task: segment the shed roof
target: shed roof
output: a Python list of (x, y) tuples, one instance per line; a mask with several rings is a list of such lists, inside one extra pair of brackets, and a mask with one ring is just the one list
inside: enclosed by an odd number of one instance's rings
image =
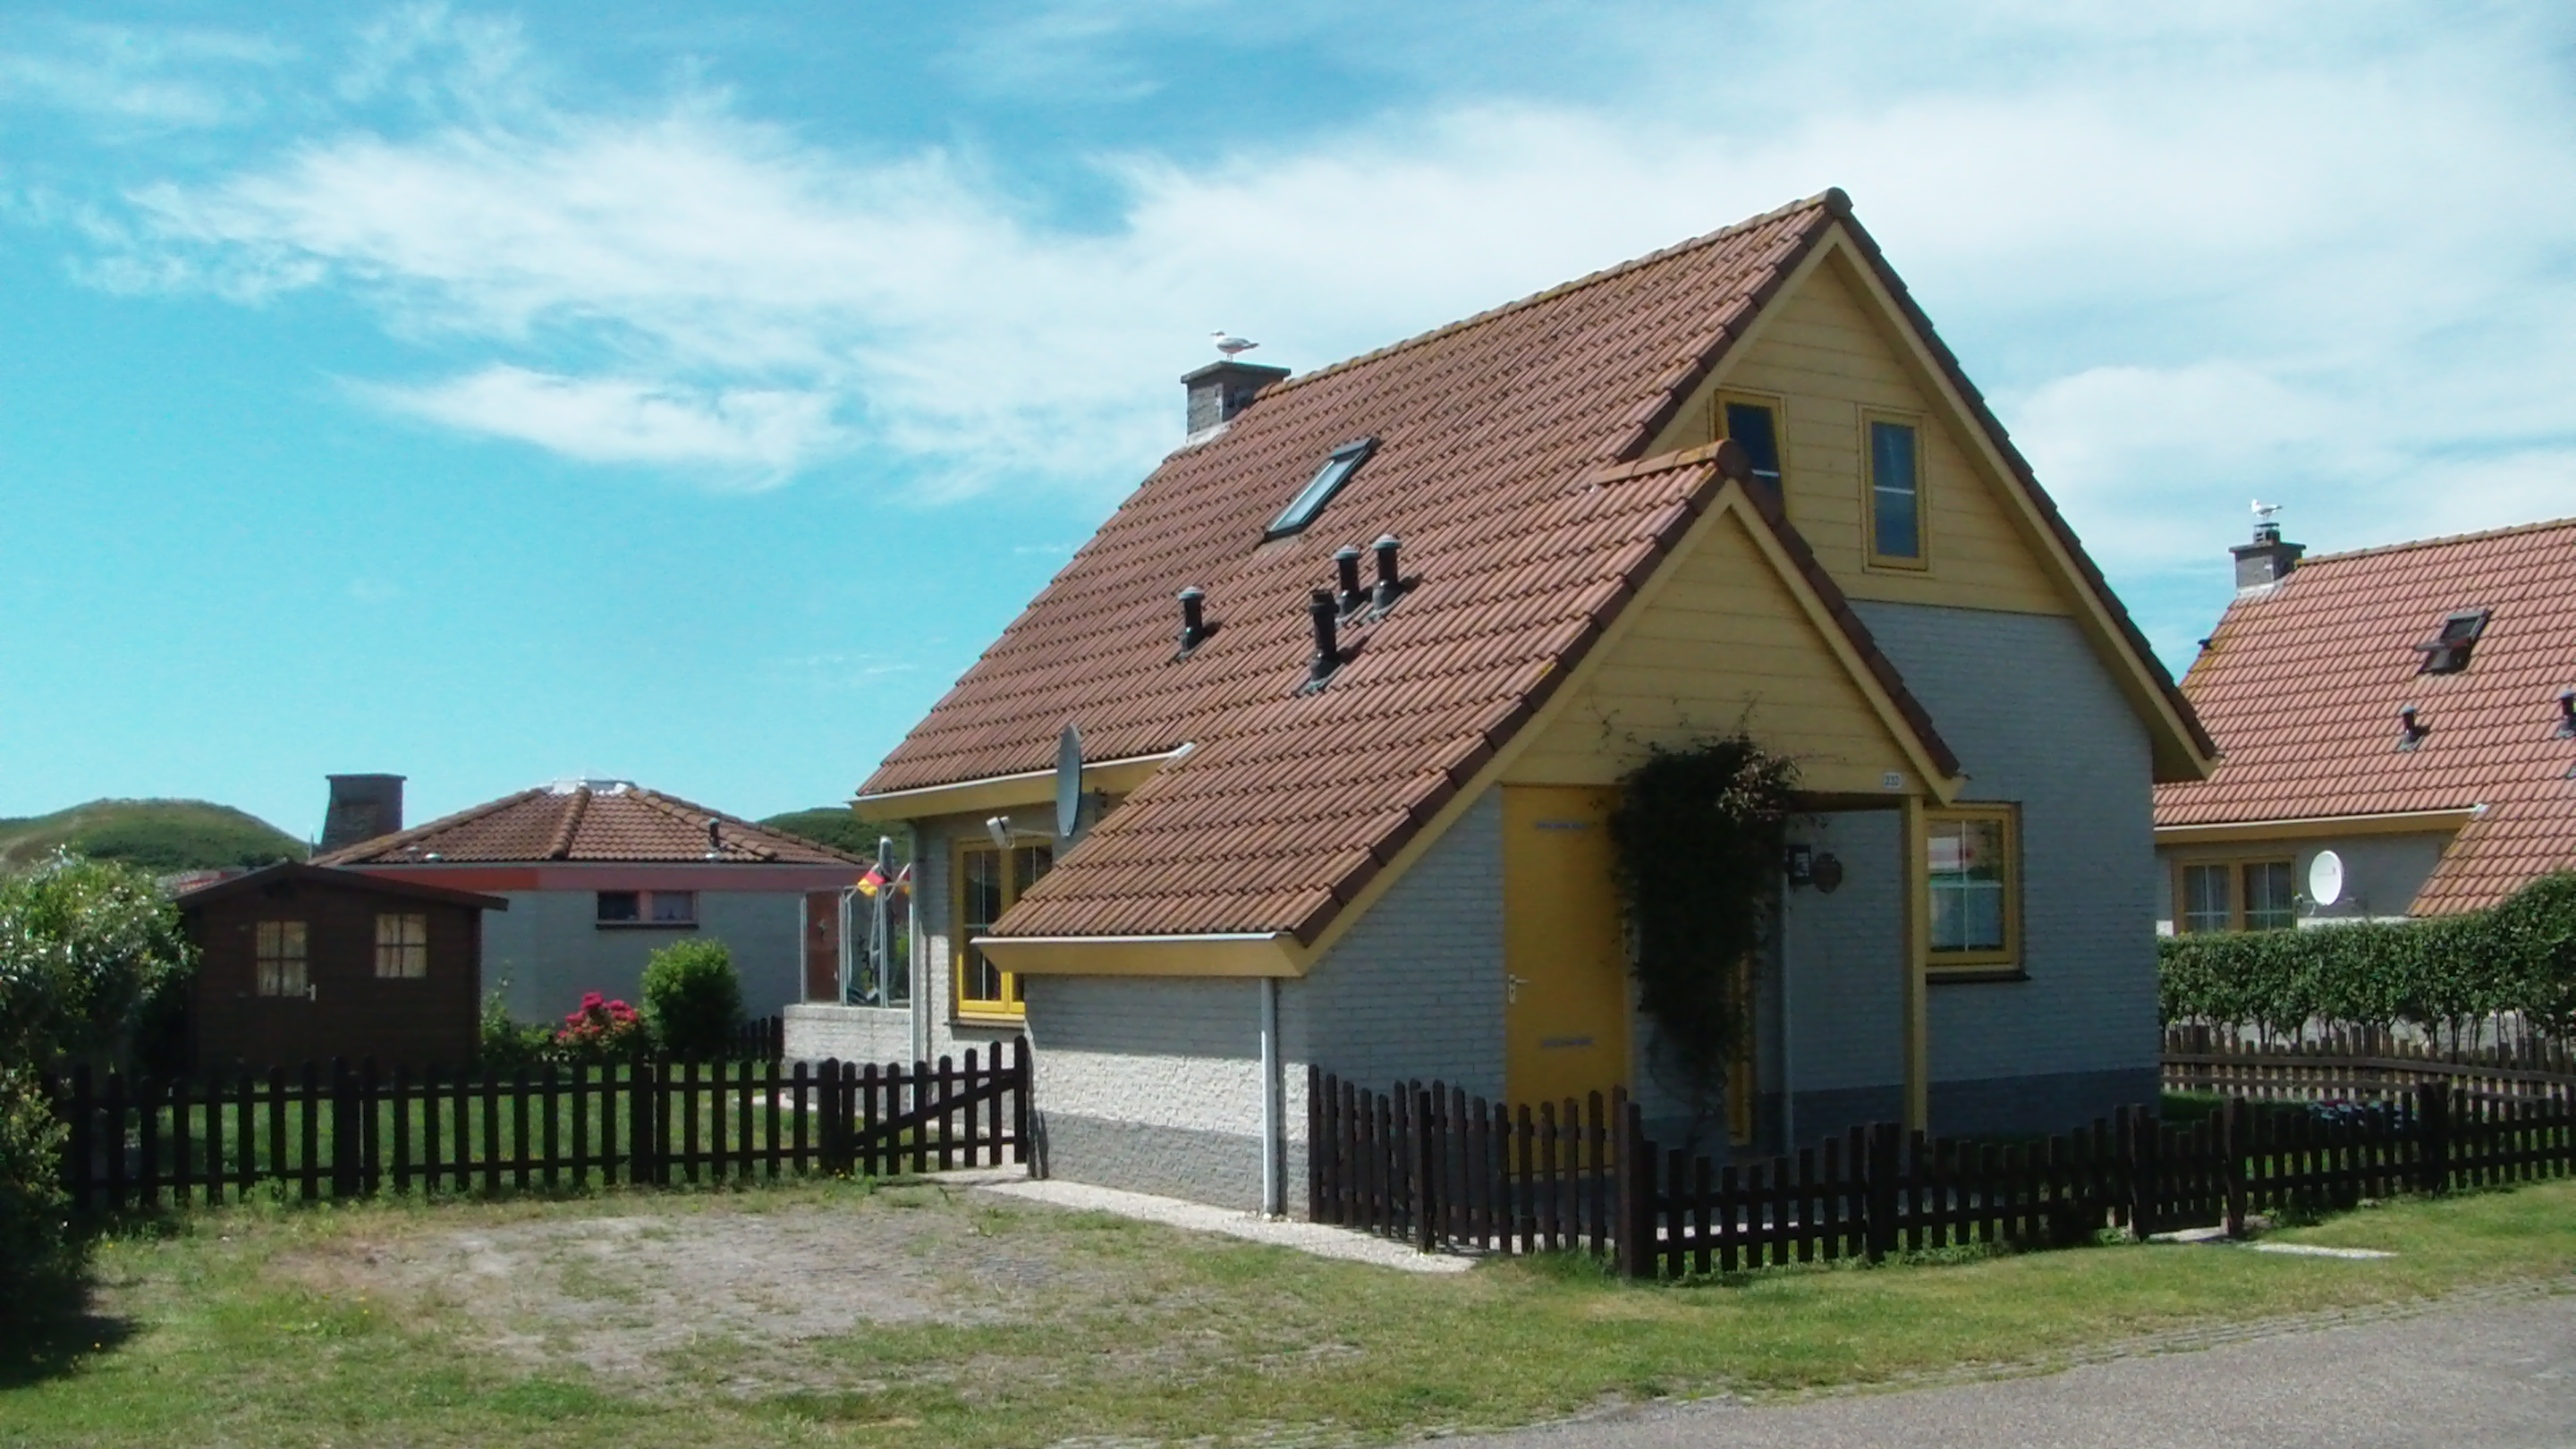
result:
[(380, 866), (419, 864), (586, 862), (609, 863), (862, 864), (862, 860), (839, 850), (623, 781), (568, 781), (522, 791), (413, 828), (350, 845), (315, 858), (317, 865)]
[(283, 862), (181, 890), (174, 901), (184, 911), (283, 882), (303, 883), (379, 896), (469, 907), (477, 909), (506, 911), (510, 904), (504, 897), (302, 862)]
[[(2576, 865), (2576, 739), (2558, 736), (2560, 692), (2576, 685), (2576, 518), (2309, 558), (2278, 583), (2234, 600), (2184, 681), (2184, 689), (2222, 744), (2225, 761), (2207, 782), (2162, 785), (2155, 795), (2159, 827), (2486, 808), (2461, 830), (2413, 905), (2419, 915), (2490, 905), (2535, 876)], [(2465, 670), (2425, 674), (2416, 645), (2432, 641), (2451, 613), (2489, 611)], [(2429, 731), (2412, 749), (2400, 749), (2399, 709), (2411, 705)]]
[[(2134, 656), (2198, 740), (2186, 706), (1883, 261), (1837, 190), (1352, 360), (1274, 384), (1216, 436), (1176, 450), (1116, 512), (861, 788), (867, 796), (1042, 770), (1053, 763), (1058, 731), (1072, 721), (1094, 759), (1139, 758), (1194, 747), (1148, 780), (1019, 900), (995, 931), (1010, 936), (1290, 932), (1310, 942), (1536, 711), (1724, 484), (1714, 455), (1636, 460), (1813, 248), (1841, 224), (1880, 273), (2094, 590)], [(1389, 616), (1345, 631), (1348, 660), (1319, 692), (1306, 693), (1308, 590), (1332, 580), (1334, 550), (1397, 534), (1411, 588)], [(1265, 540), (1265, 526), (1338, 447), (1364, 437), (1377, 447), (1304, 532)], [(1948, 755), (1847, 606), (1833, 611), (1934, 752)], [(1179, 658), (1173, 595), (1183, 586), (1203, 587), (1215, 634)], [(1765, 521), (1787, 542), (1796, 532), (1768, 509)]]

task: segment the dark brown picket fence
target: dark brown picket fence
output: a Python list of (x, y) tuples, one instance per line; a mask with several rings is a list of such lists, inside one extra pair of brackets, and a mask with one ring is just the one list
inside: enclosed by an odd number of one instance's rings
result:
[(2236, 1098), (2205, 1120), (2181, 1127), (2134, 1106), (2065, 1136), (2000, 1143), (1938, 1137), (1879, 1123), (1763, 1163), (1718, 1165), (1647, 1139), (1640, 1107), (1624, 1097), (1507, 1108), (1433, 1082), (1372, 1092), (1317, 1070), (1309, 1078), (1310, 1216), (1401, 1238), (1423, 1249), (1458, 1248), (1520, 1253), (1574, 1248), (1612, 1256), (1624, 1275), (1653, 1278), (1984, 1245), (2051, 1248), (2086, 1241), (2108, 1227), (2141, 1235), (2216, 1226), (2241, 1236), (2255, 1210), (2327, 1210), (2370, 1197), (2524, 1181), (2576, 1172), (2576, 1098), (2477, 1094), (2430, 1082), (2392, 1102), (2321, 1110)]
[(504, 1076), (434, 1071), (380, 1075), (371, 1064), (313, 1066), (217, 1081), (96, 1078), (85, 1068), (52, 1085), (68, 1133), (63, 1181), (82, 1212), (243, 1200), (272, 1182), (302, 1201), (408, 1191), (466, 1193), (755, 1180), (816, 1173), (881, 1176), (1028, 1161), (1029, 1057), (1024, 1039), (964, 1059), (908, 1064), (641, 1061), (614, 1066), (551, 1067)]
[(2566, 1044), (2526, 1036), (2507, 1046), (2447, 1050), (2373, 1030), (2335, 1030), (2313, 1038), (2267, 1045), (2246, 1042), (2235, 1031), (2179, 1024), (2166, 1030), (2163, 1059), (2164, 1086), (2167, 1091), (2219, 1093), (2274, 1100), (2334, 1101), (2408, 1096), (2424, 1082), (2438, 1082), (2496, 1095), (2544, 1095), (2576, 1088), (2576, 1053)]

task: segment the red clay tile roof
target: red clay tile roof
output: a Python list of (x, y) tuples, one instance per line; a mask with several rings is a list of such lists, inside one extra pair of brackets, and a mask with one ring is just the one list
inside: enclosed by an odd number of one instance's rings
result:
[[(2159, 826), (2488, 807), (2459, 833), (2413, 906), (2415, 914), (2439, 914), (2489, 905), (2538, 875), (2576, 865), (2576, 740), (2556, 737), (2559, 692), (2576, 685), (2576, 519), (2307, 559), (2276, 587), (2233, 602), (2182, 686), (2222, 744), (2225, 762), (2208, 782), (2157, 787), (2156, 820)], [(2422, 675), (2414, 645), (2434, 639), (2448, 614), (2469, 608), (2492, 611), (2465, 671)], [(2399, 751), (2399, 709), (2411, 704), (2430, 731), (2415, 749)]]
[[(587, 782), (526, 790), (414, 828), (351, 845), (315, 858), (315, 864), (333, 866), (416, 864), (434, 856), (442, 863), (667, 862), (778, 864), (852, 864), (859, 859), (817, 843), (623, 782), (594, 787)], [(709, 822), (717, 824), (714, 848), (710, 850)]]
[[(1217, 437), (1174, 453), (1115, 513), (861, 788), (868, 795), (1049, 768), (1063, 724), (1077, 723), (1091, 759), (1136, 757), (1196, 746), (1136, 790), (1009, 911), (996, 933), (1023, 936), (1291, 931), (1309, 941), (1529, 717), (1723, 484), (1710, 457), (1624, 471), (1835, 221), (1877, 257), (1836, 191), (1332, 367), (1275, 384)], [(1345, 630), (1349, 659), (1321, 692), (1305, 694), (1308, 590), (1331, 582), (1334, 549), (1398, 534), (1412, 588), (1388, 618)], [(1337, 446), (1365, 436), (1379, 446), (1305, 533), (1262, 542), (1264, 526)], [(1177, 589), (1202, 586), (1215, 633), (1185, 659), (1176, 658)], [(1867, 656), (1866, 630), (1837, 608)]]

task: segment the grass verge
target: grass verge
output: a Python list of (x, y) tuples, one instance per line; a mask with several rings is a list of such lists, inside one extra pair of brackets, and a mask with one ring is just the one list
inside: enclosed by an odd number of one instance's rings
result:
[[(1086, 1439), (1129, 1441), (1382, 1441), (1426, 1432), (1524, 1423), (1625, 1401), (1729, 1393), (1759, 1396), (2046, 1365), (2262, 1320), (2403, 1305), (2506, 1282), (2566, 1283), (2576, 1272), (2576, 1182), (2373, 1207), (2277, 1236), (2398, 1254), (2368, 1262), (2139, 1244), (1882, 1267), (1788, 1269), (1675, 1285), (1621, 1284), (1579, 1258), (1497, 1261), (1460, 1276), (1414, 1276), (1103, 1217), (1010, 1205), (939, 1188), (813, 1183), (752, 1190), (622, 1194), (580, 1200), (204, 1210), (136, 1229), (100, 1245), (87, 1298), (20, 1316), (0, 1350), (0, 1442), (72, 1446), (144, 1443), (657, 1446), (828, 1444), (1039, 1445)], [(842, 1249), (875, 1254), (860, 1284), (902, 1283), (880, 1317), (834, 1325), (795, 1318), (817, 1266)]]

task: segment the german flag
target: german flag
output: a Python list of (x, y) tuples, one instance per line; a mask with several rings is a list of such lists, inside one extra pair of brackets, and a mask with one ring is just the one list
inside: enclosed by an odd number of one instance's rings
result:
[(863, 895), (872, 899), (886, 886), (887, 879), (880, 866), (872, 863), (866, 873), (860, 877), (856, 883), (856, 889)]

